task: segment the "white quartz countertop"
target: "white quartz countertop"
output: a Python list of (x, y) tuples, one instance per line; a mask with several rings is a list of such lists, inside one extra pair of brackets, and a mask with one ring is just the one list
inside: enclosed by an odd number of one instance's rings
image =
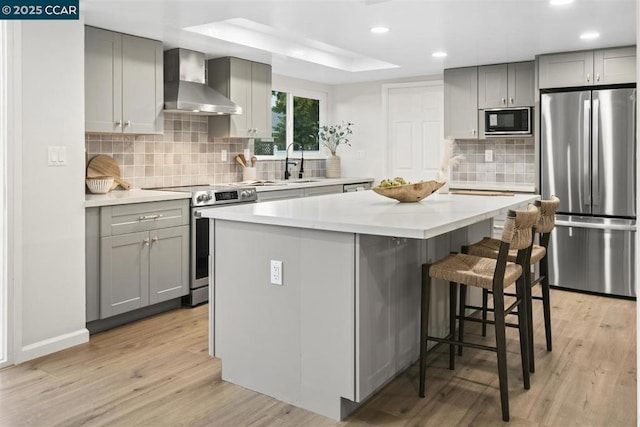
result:
[[(188, 199), (192, 196), (188, 193), (170, 191), (148, 190), (134, 189), (136, 190), (115, 190), (105, 194), (85, 194), (85, 207), (96, 207), (125, 204), (182, 199)], [(262, 192), (315, 187), (350, 184), (375, 181), (373, 178), (311, 178), (301, 180), (291, 179), (287, 184), (277, 185), (278, 183), (267, 185), (260, 185), (255, 187), (258, 192)], [(244, 183), (240, 182), (226, 185), (247, 185), (251, 186), (251, 182)]]
[(273, 201), (216, 208), (203, 211), (202, 216), (216, 219), (333, 231), (421, 239), (427, 239), (495, 216), (537, 199), (539, 195), (529, 194), (518, 194), (511, 196), (478, 196), (446, 194), (434, 194), (416, 203), (402, 203), (383, 197), (371, 191), (363, 191), (315, 197)]
[(167, 191), (147, 190), (136, 189), (132, 190), (115, 190), (105, 194), (87, 194), (85, 197), (85, 207), (98, 207), (124, 204), (149, 202), (170, 200), (183, 199), (188, 199), (191, 197), (190, 193)]

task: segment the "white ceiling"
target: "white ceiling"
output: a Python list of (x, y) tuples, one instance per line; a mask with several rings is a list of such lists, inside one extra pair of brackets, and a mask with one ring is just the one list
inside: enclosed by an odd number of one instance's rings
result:
[[(536, 54), (636, 44), (636, 0), (577, 0), (572, 4), (555, 8), (545, 0), (293, 0), (82, 0), (81, 4), (86, 24), (163, 41), (166, 49), (180, 47), (204, 52), (207, 58), (233, 56), (272, 64), (274, 73), (328, 84), (339, 84), (440, 74), (444, 68), (532, 60)], [(244, 18), (284, 31), (296, 39), (310, 39), (399, 66), (393, 69), (354, 72), (338, 70), (273, 53), (192, 33), (182, 28), (234, 18)], [(601, 33), (599, 40), (581, 41), (579, 35), (587, 30)], [(379, 24), (391, 28), (387, 34), (372, 34), (368, 29)], [(444, 60), (431, 57), (435, 50), (445, 50), (449, 54)]]

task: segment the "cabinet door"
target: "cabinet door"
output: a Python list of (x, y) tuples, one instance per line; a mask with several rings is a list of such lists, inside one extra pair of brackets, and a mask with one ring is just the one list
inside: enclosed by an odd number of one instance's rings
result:
[(87, 26), (85, 30), (85, 131), (90, 132), (120, 132), (122, 127), (116, 122), (122, 119), (122, 35), (117, 33)]
[(188, 279), (189, 263), (189, 225), (149, 231), (151, 241), (149, 251), (149, 303), (152, 304), (176, 298), (187, 294), (189, 289)]
[(149, 305), (149, 294), (148, 290), (149, 276), (149, 232), (144, 232), (101, 238), (100, 291), (100, 318), (102, 319)]
[(595, 84), (601, 85), (608, 84), (633, 83), (636, 81), (636, 52), (635, 47), (625, 47), (627, 48), (608, 49), (598, 50), (594, 52), (594, 74)]
[(501, 64), (497, 65), (485, 66), (478, 67), (478, 109), (507, 107), (508, 92), (507, 94), (508, 69), (507, 64)]
[(539, 89), (583, 86), (593, 84), (593, 51), (587, 51), (585, 52), (579, 52), (562, 54), (544, 55), (539, 58)]
[(123, 35), (122, 48), (122, 109), (123, 131), (127, 133), (163, 133), (163, 58), (162, 43), (153, 40)]
[(251, 95), (252, 109), (251, 115), (252, 119), (251, 128), (251, 136), (259, 138), (271, 138), (272, 134), (271, 123), (271, 88), (272, 86), (271, 65), (253, 62), (251, 65), (252, 75)]
[[(393, 333), (392, 327), (394, 320), (394, 316), (392, 308), (392, 289), (396, 284), (394, 279), (396, 256), (396, 240), (385, 236), (359, 235), (359, 251), (357, 255), (357, 278), (358, 282), (356, 320), (360, 333), (357, 337), (357, 366), (356, 401), (360, 402), (371, 394), (393, 376), (395, 364), (394, 359), (394, 346), (396, 338)], [(416, 288), (420, 288), (419, 283), (414, 284)]]
[(534, 61), (522, 62), (508, 64), (508, 107), (525, 107), (534, 105)]
[(422, 264), (425, 260), (425, 251), (421, 249), (425, 242), (413, 239), (395, 239), (396, 246), (394, 282), (391, 287), (394, 312), (392, 329), (395, 335), (394, 358), (395, 366), (394, 373), (407, 367), (419, 357), (420, 327), (419, 316), (415, 314), (420, 312), (421, 290), (421, 278)]
[(242, 137), (249, 137), (252, 120), (252, 93), (251, 89), (252, 71), (252, 65), (250, 61), (234, 58), (229, 58), (230, 62), (230, 74), (227, 78), (229, 79), (229, 99), (241, 106), (243, 110), (242, 115), (229, 115), (230, 123), (229, 136)]
[(474, 139), (478, 137), (478, 82), (477, 67), (470, 67), (468, 68), (448, 69), (444, 71), (444, 138), (451, 138)]

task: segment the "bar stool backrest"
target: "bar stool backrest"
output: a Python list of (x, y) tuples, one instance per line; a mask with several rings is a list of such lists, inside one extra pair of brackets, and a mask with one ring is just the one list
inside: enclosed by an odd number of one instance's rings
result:
[(510, 243), (510, 248), (520, 250), (527, 248), (531, 245), (533, 238), (533, 226), (537, 223), (539, 216), (539, 209), (531, 203), (526, 210), (513, 211), (509, 211), (504, 226), (504, 230), (500, 240), (506, 243)]
[(540, 208), (540, 216), (538, 222), (536, 226), (536, 232), (541, 233), (550, 233), (554, 229), (555, 225), (555, 213), (559, 207), (560, 201), (558, 197), (553, 196), (548, 200), (538, 200), (534, 203)]

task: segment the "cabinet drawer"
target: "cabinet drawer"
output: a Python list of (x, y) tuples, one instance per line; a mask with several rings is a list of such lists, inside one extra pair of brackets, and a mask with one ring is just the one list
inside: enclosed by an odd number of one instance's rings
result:
[(304, 193), (305, 197), (322, 195), (331, 194), (337, 194), (343, 192), (343, 185), (342, 184), (338, 185), (331, 185), (327, 186), (315, 187), (305, 188)]
[(101, 208), (101, 235), (102, 237), (150, 230), (189, 224), (189, 204), (188, 200), (173, 200), (169, 201), (130, 204), (126, 205), (109, 206)]

